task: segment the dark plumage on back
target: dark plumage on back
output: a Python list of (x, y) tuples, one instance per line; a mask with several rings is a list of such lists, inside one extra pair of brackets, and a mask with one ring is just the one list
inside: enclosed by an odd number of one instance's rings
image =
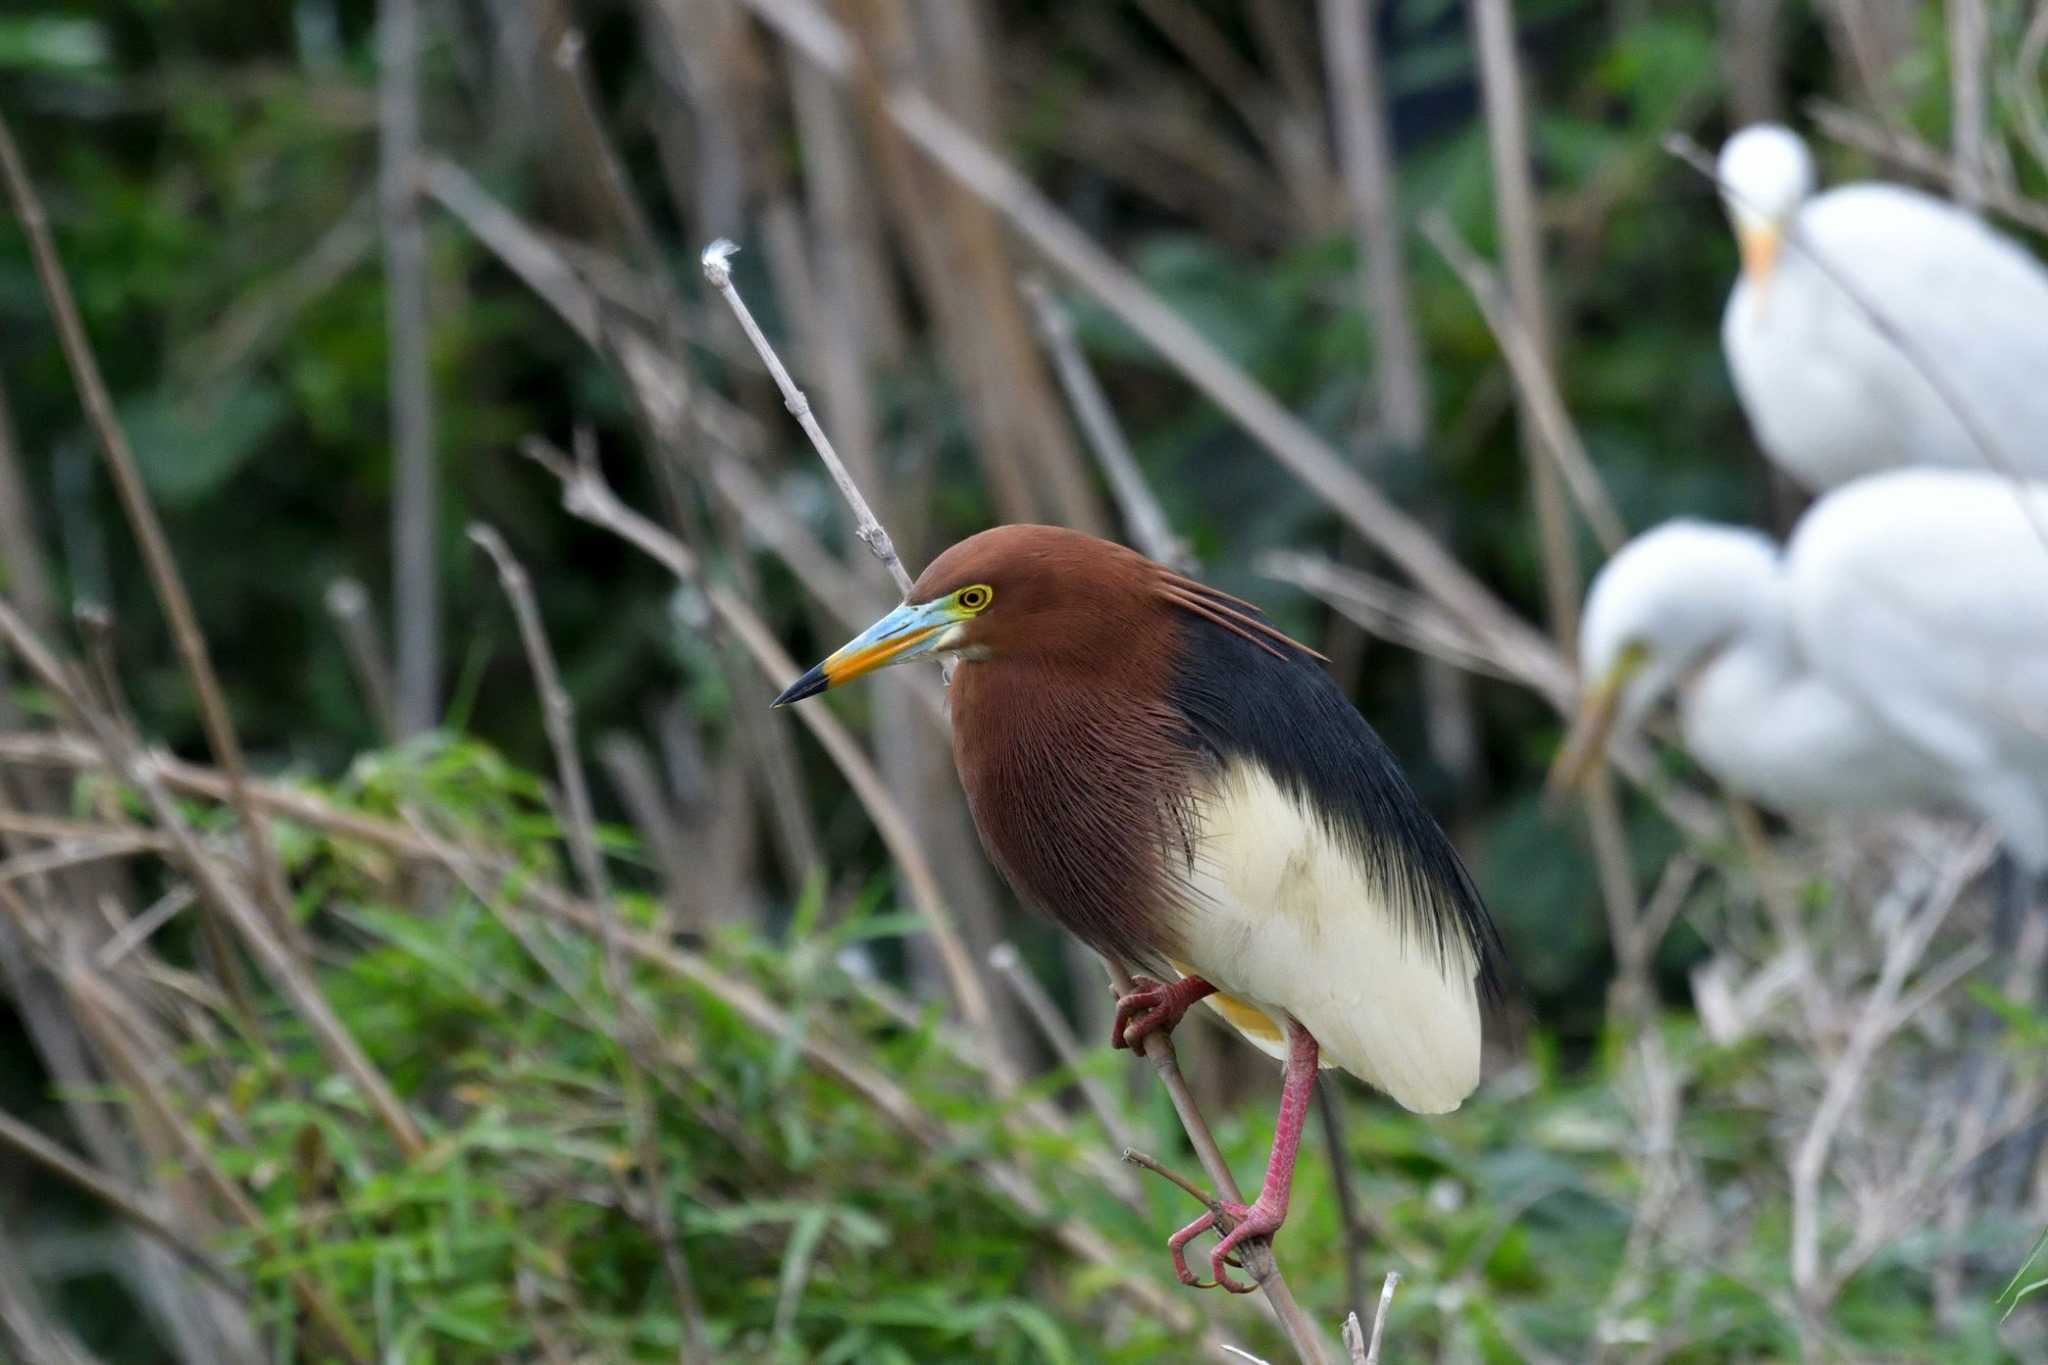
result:
[(1349, 848), (1384, 888), (1384, 905), (1407, 908), (1416, 918), (1402, 927), (1431, 944), (1441, 963), (1451, 945), (1462, 945), (1478, 965), (1482, 995), (1492, 1002), (1502, 991), (1504, 952), (1495, 928), (1457, 852), (1408, 784), (1394, 756), (1321, 665), (1298, 647), (1281, 657), (1205, 619), (1189, 617), (1179, 624), (1183, 639), (1171, 685), (1172, 702), (1189, 726), (1189, 740), (1210, 762), (1251, 761), (1317, 816), (1333, 839)]

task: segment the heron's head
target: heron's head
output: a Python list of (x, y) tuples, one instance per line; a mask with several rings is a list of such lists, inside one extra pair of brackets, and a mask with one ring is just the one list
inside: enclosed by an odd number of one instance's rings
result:
[(1777, 549), (1767, 536), (1747, 529), (1684, 520), (1667, 523), (1631, 541), (1603, 567), (1591, 586), (1580, 628), (1581, 707), (1549, 775), (1553, 795), (1571, 789), (1594, 766), (1613, 732), (1634, 728), (1654, 705), (1705, 664), (1768, 603), (1777, 570)]
[(1724, 143), (1717, 162), (1717, 175), (1723, 201), (1740, 248), (1744, 276), (1759, 290), (1767, 285), (1794, 214), (1815, 189), (1815, 172), (1811, 155), (1804, 141), (1783, 125), (1763, 123), (1748, 126)]
[(774, 703), (779, 706), (808, 697), (882, 667), (951, 654), (970, 659), (1056, 657), (1087, 665), (1108, 663), (1153, 610), (1161, 567), (1128, 548), (1078, 532), (1049, 526), (1009, 525), (985, 530), (954, 545), (932, 561), (901, 604), (792, 684)]

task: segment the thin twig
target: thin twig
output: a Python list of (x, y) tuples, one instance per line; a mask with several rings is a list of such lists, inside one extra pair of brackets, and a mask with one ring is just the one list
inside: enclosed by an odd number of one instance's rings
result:
[(1393, 1297), (1401, 1278), (1398, 1271), (1390, 1271), (1386, 1277), (1376, 1311), (1364, 1359), (1364, 1365), (1378, 1365), (1383, 1334)]
[[(224, 1171), (202, 1138), (166, 1090), (156, 1068), (146, 1062), (110, 1008), (106, 980), (75, 959), (63, 971), (63, 982), (77, 1018), (126, 1090), (161, 1135), (175, 1148), (178, 1165), (193, 1175), (249, 1230), (263, 1256), (277, 1256), (282, 1252), (268, 1228), (268, 1218), (245, 1190)], [(305, 1268), (294, 1268), (285, 1272), (294, 1292), (311, 1317), (350, 1361), (365, 1365), (373, 1358), (354, 1324)]]
[(248, 776), (244, 755), (194, 610), (96, 358), (48, 227), (46, 214), (5, 118), (0, 116), (0, 174), (27, 239), (38, 276), (56, 322), (61, 345), (126, 517), (140, 547), (154, 592), (166, 616), (179, 657), (193, 689), (210, 751), (230, 784), (230, 801), (243, 825), (257, 871), (263, 910), (282, 943), (302, 960), (306, 955), (302, 932), (290, 915), (288, 889), (266, 823), (247, 792)]
[[(1827, 137), (1886, 161), (1897, 168), (1954, 187), (1959, 173), (1952, 159), (1939, 148), (1900, 129), (1888, 128), (1826, 101), (1812, 99), (1802, 107)], [(2022, 196), (2010, 186), (1996, 180), (1985, 185), (1983, 208), (2035, 233), (2048, 233), (2048, 203)], [(2037, 16), (2034, 42), (2048, 46), (2048, 22)], [(2037, 154), (2048, 163), (2048, 129), (2044, 131)], [(2040, 65), (2042, 46), (2033, 48), (2034, 65)], [(2032, 97), (2038, 104), (2040, 96), (2036, 85)]]
[(797, 419), (855, 517), (855, 535), (865, 543), (906, 597), (913, 585), (885, 529), (880, 524), (830, 442), (803, 392), (798, 388), (732, 282), (729, 259), (739, 248), (723, 238), (707, 245), (700, 258), (706, 279), (725, 299), (773, 377), (789, 410)]
[(1020, 286), (1032, 306), (1059, 379), (1089, 445), (1101, 465), (1132, 541), (1146, 556), (1186, 574), (1200, 571), (1187, 543), (1173, 532), (1170, 521), (1146, 481), (1094, 372), (1078, 346), (1071, 318), (1042, 280), (1027, 276)]
[(1344, 1136), (1341, 1103), (1335, 1084), (1327, 1080), (1315, 1086), (1315, 1097), (1323, 1131), (1326, 1153), (1331, 1169), (1333, 1199), (1343, 1255), (1347, 1303), (1361, 1302), (1364, 1291), (1364, 1263), (1366, 1232), (1357, 1204)]

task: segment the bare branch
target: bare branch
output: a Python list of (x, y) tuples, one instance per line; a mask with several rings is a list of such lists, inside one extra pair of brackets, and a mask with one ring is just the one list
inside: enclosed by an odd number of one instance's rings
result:
[[(1953, 187), (1957, 185), (1960, 171), (1945, 152), (1904, 130), (1887, 128), (1828, 101), (1812, 100), (1803, 107), (1827, 137), (1878, 158), (1906, 172)], [(2024, 197), (2000, 181), (1983, 185), (1983, 208), (2035, 233), (2048, 233), (2048, 203)], [(2048, 42), (2048, 21), (2038, 18), (2031, 32), (2034, 66), (2038, 66)], [(2048, 164), (2048, 123), (2044, 128), (2037, 154)], [(2032, 97), (2039, 104), (2038, 84)]]
[(493, 560), (503, 589), (512, 606), (542, 706), (543, 722), (553, 751), (566, 809), (567, 837), (579, 877), (597, 913), (606, 987), (627, 1035), (622, 1064), (629, 1116), (645, 1184), (646, 1220), (656, 1242), (677, 1303), (683, 1338), (680, 1358), (685, 1362), (699, 1357), (706, 1348), (704, 1318), (687, 1261), (681, 1253), (666, 1192), (666, 1163), (661, 1156), (641, 1063), (642, 1045), (654, 1036), (653, 1027), (635, 1007), (620, 944), (620, 925), (600, 853), (587, 776), (576, 742), (574, 704), (562, 682), (526, 572), (495, 529), (480, 523), (470, 526), (469, 537)]

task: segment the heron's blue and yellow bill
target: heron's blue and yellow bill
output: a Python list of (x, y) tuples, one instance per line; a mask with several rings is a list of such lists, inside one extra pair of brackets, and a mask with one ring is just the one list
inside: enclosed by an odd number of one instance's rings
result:
[(962, 611), (950, 597), (923, 603), (903, 603), (789, 685), (771, 704), (778, 707), (799, 701), (884, 667), (907, 662), (929, 653), (951, 628), (972, 613)]
[(1576, 716), (1567, 732), (1546, 778), (1545, 799), (1554, 805), (1579, 790), (1601, 759), (1621, 714), (1629, 685), (1647, 661), (1649, 652), (1639, 644), (1632, 644), (1622, 649), (1611, 665), (1583, 691)]

